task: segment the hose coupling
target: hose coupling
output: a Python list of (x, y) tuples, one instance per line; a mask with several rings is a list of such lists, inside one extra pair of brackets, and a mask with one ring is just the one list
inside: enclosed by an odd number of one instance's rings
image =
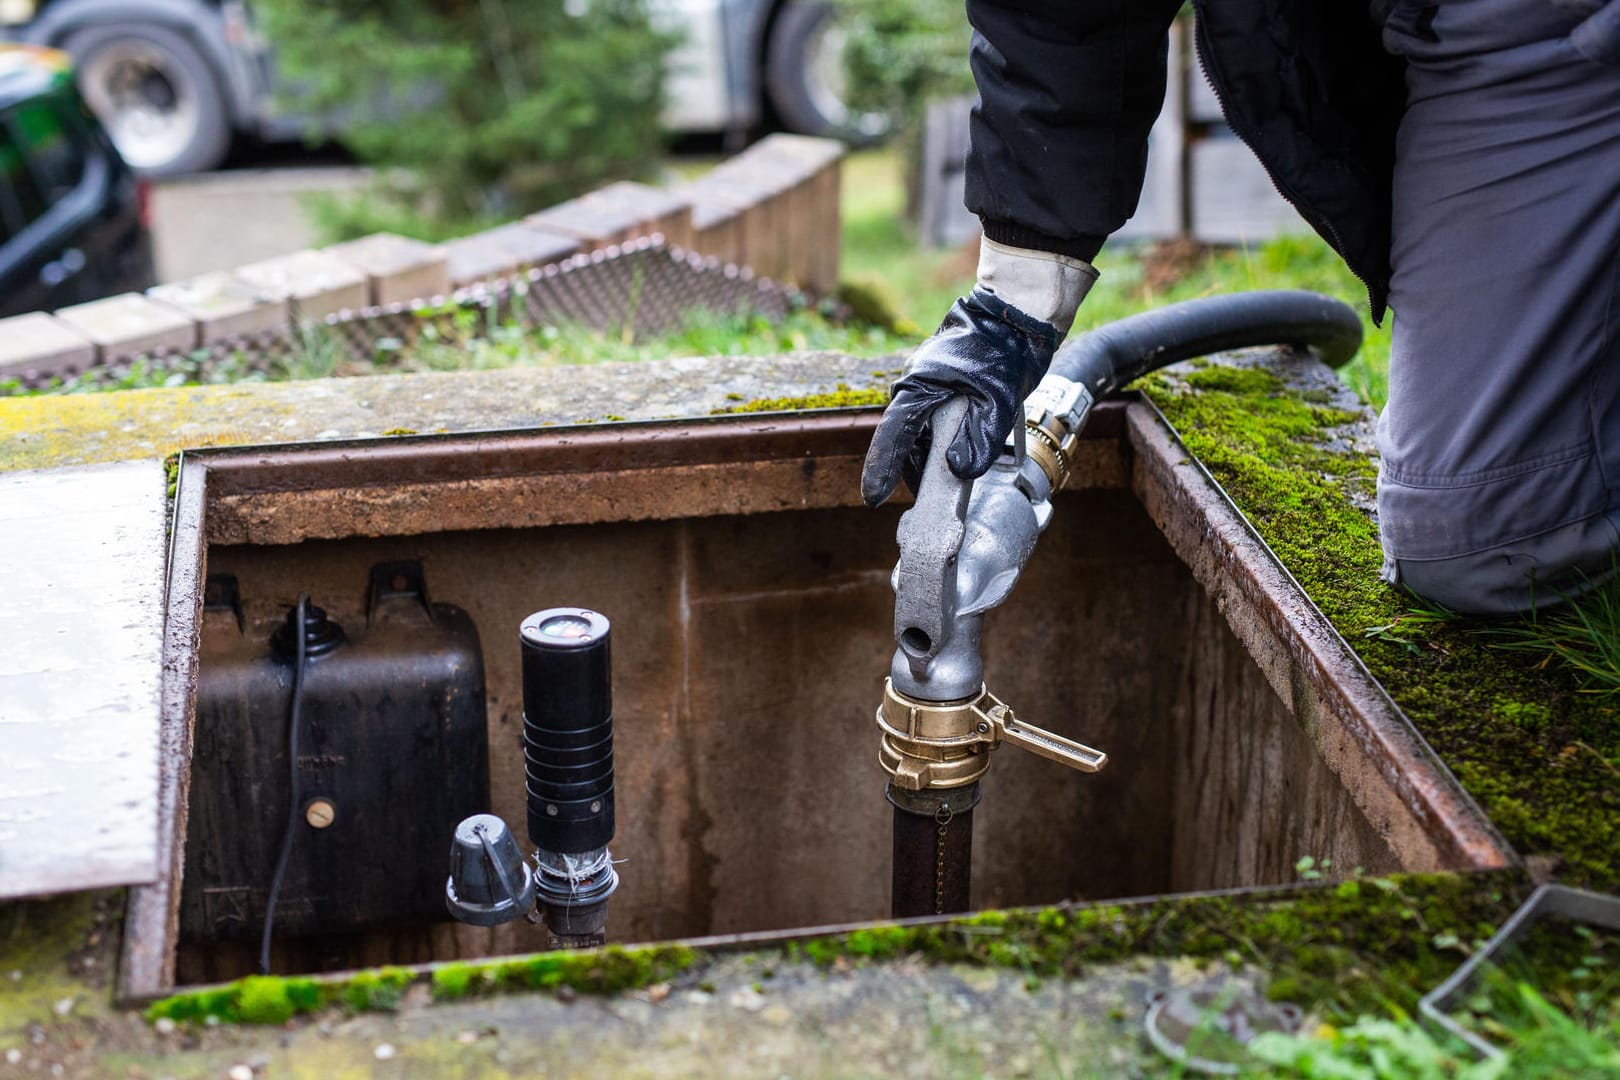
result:
[(895, 690), (891, 680), (885, 680), (884, 698), (875, 715), (881, 732), (879, 762), (898, 788), (913, 791), (959, 788), (979, 780), (989, 768), (989, 752), (1006, 742), (1081, 772), (1097, 772), (1107, 764), (1106, 753), (1019, 721), (1010, 708), (981, 686), (979, 695), (966, 701), (942, 703), (915, 700)]
[(1093, 396), (1084, 384), (1048, 373), (1025, 401), (1026, 453), (1040, 468), (1047, 478), (1051, 492), (1061, 490), (1071, 470), (1076, 443), (1093, 404)]

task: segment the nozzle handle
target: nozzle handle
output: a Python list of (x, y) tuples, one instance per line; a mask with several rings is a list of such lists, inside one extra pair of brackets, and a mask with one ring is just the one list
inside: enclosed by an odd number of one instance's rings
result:
[(1042, 757), (1082, 772), (1098, 772), (1107, 764), (1108, 755), (1104, 752), (1037, 727), (1018, 721), (1010, 709), (999, 703), (990, 708), (985, 715), (991, 731), (983, 732), (992, 743), (1006, 742)]
[(956, 562), (965, 534), (966, 513), (974, 482), (960, 479), (950, 470), (947, 459), (949, 444), (967, 413), (968, 401), (957, 395), (935, 409), (931, 417), (932, 437), (914, 505), (902, 516), (896, 533), (901, 553), (893, 576), (896, 595), (895, 636), (898, 647), (914, 665), (925, 665), (939, 653), (956, 612)]

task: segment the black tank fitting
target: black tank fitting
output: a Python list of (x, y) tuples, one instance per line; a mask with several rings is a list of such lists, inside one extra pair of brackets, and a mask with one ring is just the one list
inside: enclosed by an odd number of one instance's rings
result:
[(607, 846), (615, 832), (609, 620), (597, 612), (576, 608), (551, 608), (529, 616), (521, 625), (525, 763), (529, 836), (538, 849), (575, 855)]
[(532, 614), (521, 625), (525, 773), (529, 835), (538, 850), (539, 873), (535, 876), (544, 918), (560, 945), (595, 945), (603, 938), (607, 899), (618, 883), (607, 848), (615, 832), (609, 620), (598, 612), (577, 608), (553, 608)]

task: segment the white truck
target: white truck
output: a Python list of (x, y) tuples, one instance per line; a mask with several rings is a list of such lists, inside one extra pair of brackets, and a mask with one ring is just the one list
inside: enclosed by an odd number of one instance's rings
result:
[[(239, 135), (274, 141), (297, 139), (325, 121), (278, 109), (271, 51), (256, 30), (245, 0), (0, 0), (0, 38), (61, 48), (75, 57), (82, 96), (105, 125), (125, 160), (142, 174), (160, 176), (208, 170), (220, 164)], [(862, 142), (883, 134), (885, 118), (846, 111), (840, 93), (842, 40), (834, 4), (817, 0), (648, 0), (656, 18), (684, 33), (669, 65), (667, 128), (677, 132), (722, 132), (739, 137), (771, 120), (799, 134), (838, 134)]]

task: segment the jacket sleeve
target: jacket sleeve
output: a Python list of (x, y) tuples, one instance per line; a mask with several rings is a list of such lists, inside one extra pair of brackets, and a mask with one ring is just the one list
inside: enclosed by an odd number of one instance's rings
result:
[(972, 28), (971, 64), (980, 95), (971, 119), (971, 146), (966, 175), (966, 206), (982, 219), (985, 235), (1001, 243), (1093, 259), (1105, 239), (1135, 212), (1144, 177), (1148, 134), (1162, 106), (1165, 89), (1169, 26), (1182, 3), (1176, 0), (966, 0)]

